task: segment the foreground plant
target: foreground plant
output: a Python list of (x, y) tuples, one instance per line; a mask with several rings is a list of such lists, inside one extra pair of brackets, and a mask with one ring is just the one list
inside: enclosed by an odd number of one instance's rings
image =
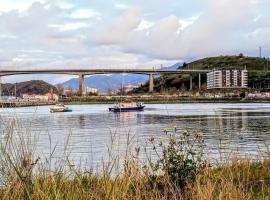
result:
[(186, 185), (194, 182), (198, 173), (205, 167), (205, 161), (203, 158), (203, 147), (204, 143), (203, 141), (202, 134), (198, 133), (191, 134), (188, 130), (181, 131), (176, 128), (178, 127), (173, 127), (173, 131), (169, 132), (168, 129), (164, 129), (164, 133), (165, 133), (167, 137), (165, 141), (161, 140), (156, 144), (156, 139), (150, 139), (158, 159), (157, 161), (151, 164), (154, 173), (153, 178), (156, 179), (161, 176), (169, 177), (174, 184), (182, 190)]

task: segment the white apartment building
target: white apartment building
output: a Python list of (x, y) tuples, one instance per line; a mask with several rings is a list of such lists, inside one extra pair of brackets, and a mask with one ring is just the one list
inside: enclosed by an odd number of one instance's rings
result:
[(247, 70), (231, 69), (225, 69), (220, 70), (214, 70), (208, 73), (207, 76), (207, 89), (212, 89), (231, 88), (247, 88), (248, 86), (248, 72)]

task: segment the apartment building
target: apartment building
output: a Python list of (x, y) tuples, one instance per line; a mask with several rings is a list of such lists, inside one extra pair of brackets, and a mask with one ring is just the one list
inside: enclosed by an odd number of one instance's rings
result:
[(248, 72), (247, 70), (231, 69), (224, 69), (220, 70), (214, 70), (208, 73), (207, 76), (207, 89), (213, 89), (232, 88), (247, 88), (248, 86)]

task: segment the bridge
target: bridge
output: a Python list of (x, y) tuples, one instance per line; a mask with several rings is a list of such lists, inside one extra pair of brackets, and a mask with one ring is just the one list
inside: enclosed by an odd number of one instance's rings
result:
[(154, 75), (167, 74), (190, 74), (190, 89), (192, 89), (192, 74), (198, 74), (199, 76), (199, 89), (201, 89), (201, 74), (205, 74), (211, 71), (212, 70), (192, 69), (180, 69), (174, 70), (168, 69), (164, 68), (166, 69), (48, 69), (40, 70), (36, 69), (30, 70), (13, 70), (6, 69), (0, 70), (0, 77), (7, 76), (15, 75), (36, 74), (59, 74), (78, 75), (79, 77), (79, 92), (82, 96), (84, 92), (84, 77), (88, 75), (107, 74), (123, 73), (142, 74), (149, 75), (149, 92), (153, 92), (154, 88)]

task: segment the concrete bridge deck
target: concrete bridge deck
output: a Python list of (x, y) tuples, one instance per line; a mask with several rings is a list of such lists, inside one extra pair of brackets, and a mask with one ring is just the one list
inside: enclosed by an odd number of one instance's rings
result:
[(211, 71), (212, 70), (192, 69), (180, 69), (176, 70), (158, 69), (54, 69), (34, 70), (36, 69), (28, 70), (9, 70), (3, 69), (5, 70), (0, 70), (0, 76), (20, 75), (23, 74), (66, 74), (75, 75), (82, 74), (86, 75), (103, 74), (123, 73), (144, 74), (192, 74), (207, 73)]
[[(149, 75), (149, 92), (153, 92), (154, 90), (154, 75), (165, 74), (199, 74), (199, 87), (201, 87), (201, 74), (205, 74), (211, 71), (212, 70), (194, 69), (178, 69), (174, 70), (168, 69), (41, 69), (43, 70), (37, 69), (31, 69), (27, 70), (17, 69), (19, 70), (11, 69), (13, 70), (6, 68), (8, 69), (1, 69), (0, 72), (0, 77), (7, 76), (15, 75), (36, 74), (59, 74), (78, 75), (80, 80), (79, 83), (79, 90), (80, 94), (83, 94), (84, 88), (84, 77), (88, 75), (105, 74), (125, 73), (142, 74)], [(192, 75), (191, 78), (190, 82), (191, 86), (190, 88), (192, 89)]]

